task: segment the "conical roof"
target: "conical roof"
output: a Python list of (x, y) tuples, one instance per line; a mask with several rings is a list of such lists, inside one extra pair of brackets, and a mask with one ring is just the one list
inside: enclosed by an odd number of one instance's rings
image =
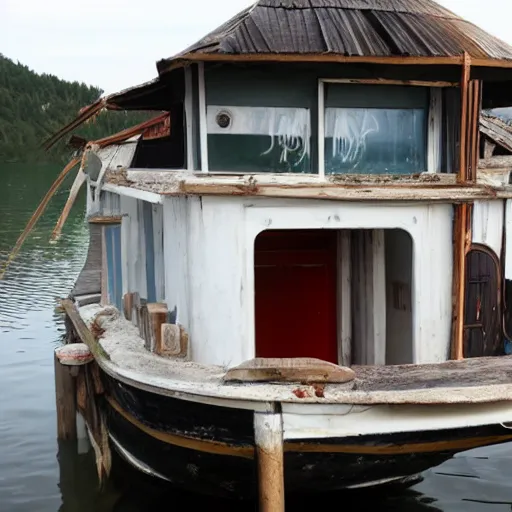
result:
[(466, 52), (474, 59), (487, 59), (512, 60), (512, 47), (436, 3), (430, 0), (260, 0), (212, 32), (177, 56), (160, 62), (158, 67), (162, 72), (174, 59), (192, 57), (198, 60), (219, 55), (293, 54), (297, 55), (316, 54), (362, 57), (456, 57)]

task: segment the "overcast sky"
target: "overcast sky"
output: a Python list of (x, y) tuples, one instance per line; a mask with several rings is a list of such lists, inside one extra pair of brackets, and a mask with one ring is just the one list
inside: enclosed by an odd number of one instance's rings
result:
[[(75, 80), (98, 86), (110, 93), (153, 79), (156, 75), (156, 61), (174, 55), (253, 2), (252, 0), (72, 0), (0, 0), (0, 53), (14, 60), (18, 60), (38, 72), (50, 73), (67, 80)], [(440, 0), (441, 4), (512, 45), (512, 0)]]

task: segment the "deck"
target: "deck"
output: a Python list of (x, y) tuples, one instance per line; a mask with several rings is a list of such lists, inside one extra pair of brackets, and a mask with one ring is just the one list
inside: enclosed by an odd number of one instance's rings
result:
[(219, 366), (209, 366), (161, 357), (147, 351), (136, 327), (118, 316), (105, 315), (105, 309), (97, 305), (87, 305), (70, 317), (76, 329), (78, 321), (88, 327), (101, 311), (101, 321), (104, 332), (99, 340), (101, 351), (96, 353), (97, 360), (102, 369), (114, 377), (129, 384), (162, 395), (213, 399), (218, 401), (219, 405), (227, 401), (248, 402), (250, 407), (265, 407), (270, 402), (367, 405), (386, 404), (464, 404), (512, 401), (512, 357), (485, 358), (424, 365), (353, 367), (356, 377), (354, 381), (342, 384), (326, 384), (318, 394), (318, 386), (289, 383), (255, 383), (247, 384), (225, 383), (224, 378), (227, 369)]

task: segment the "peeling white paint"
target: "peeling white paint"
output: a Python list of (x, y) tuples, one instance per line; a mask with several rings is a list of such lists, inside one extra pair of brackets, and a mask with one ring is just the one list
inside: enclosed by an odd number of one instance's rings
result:
[(475, 201), (473, 209), (473, 214), (472, 239), (473, 243), (483, 244), (489, 246), (496, 254), (499, 259), (501, 255), (504, 217), (504, 201), (500, 200), (494, 201)]

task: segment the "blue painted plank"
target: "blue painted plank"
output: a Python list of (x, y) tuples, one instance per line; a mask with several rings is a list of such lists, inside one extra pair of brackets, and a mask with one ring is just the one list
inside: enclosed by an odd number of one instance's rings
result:
[(147, 202), (143, 202), (143, 221), (146, 246), (146, 269), (147, 291), (147, 296), (148, 302), (156, 302), (155, 260), (154, 241), (153, 226), (152, 205)]

